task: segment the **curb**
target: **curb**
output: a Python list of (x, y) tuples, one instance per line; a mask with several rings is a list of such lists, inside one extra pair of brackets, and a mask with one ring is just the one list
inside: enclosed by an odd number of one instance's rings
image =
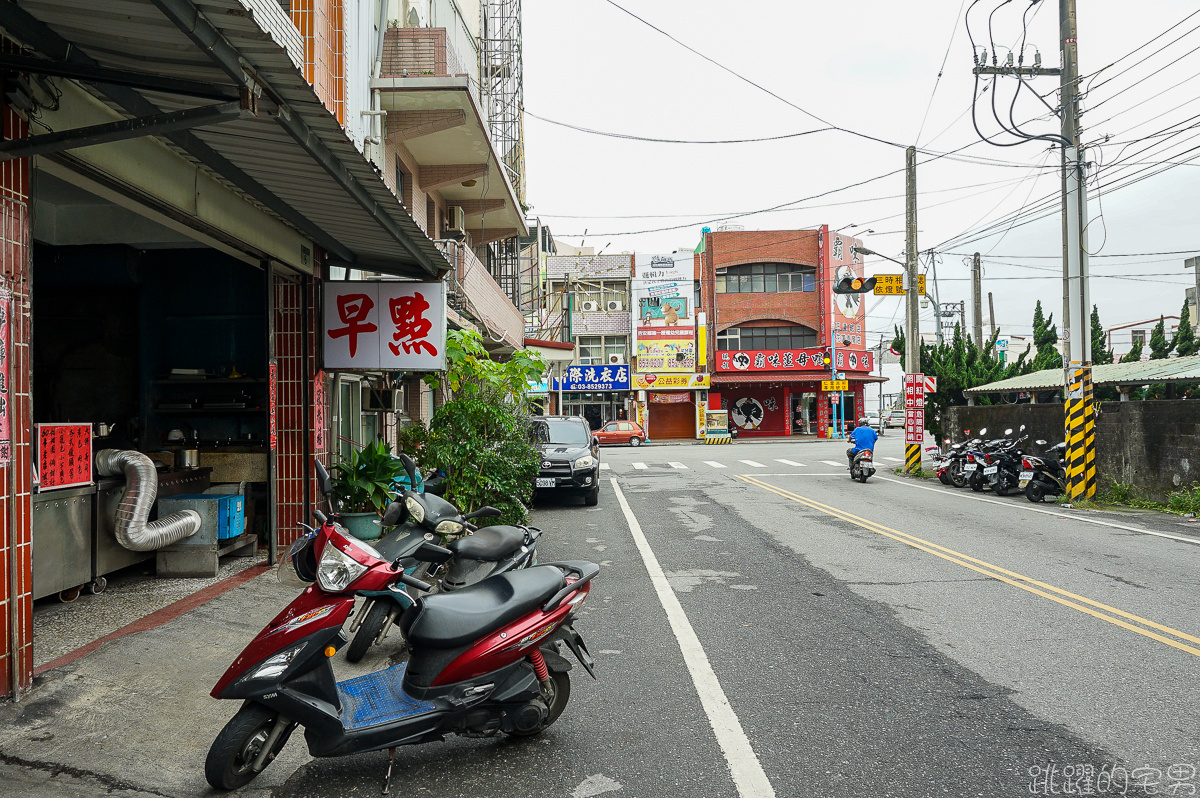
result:
[(35, 668), (33, 676), (39, 676), (51, 670), (68, 665), (97, 650), (102, 644), (139, 632), (155, 629), (247, 582), (271, 570), (271, 566), (265, 562), (250, 567), (221, 581), (200, 590), (188, 597), (160, 609), (102, 637)]

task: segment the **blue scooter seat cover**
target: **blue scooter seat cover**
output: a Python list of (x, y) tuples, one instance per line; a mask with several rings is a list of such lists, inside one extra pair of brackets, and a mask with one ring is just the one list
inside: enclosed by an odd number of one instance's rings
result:
[(503, 573), (451, 593), (430, 595), (421, 599), (405, 613), (402, 623), (408, 618), (415, 617), (404, 632), (413, 647), (423, 645), (435, 648), (452, 648), (468, 644), (488, 633), (496, 630), (530, 612), (546, 601), (566, 584), (562, 573), (557, 567), (543, 566)]
[(509, 525), (496, 525), (482, 528), (451, 542), (447, 547), (464, 559), (493, 562), (501, 560), (519, 549), (525, 538), (525, 530)]
[(407, 663), (403, 663), (387, 669), (338, 683), (337, 688), (342, 707), (341, 718), (343, 728), (348, 731), (391, 722), (435, 709), (435, 705), (431, 702), (415, 700), (403, 692), (402, 685)]

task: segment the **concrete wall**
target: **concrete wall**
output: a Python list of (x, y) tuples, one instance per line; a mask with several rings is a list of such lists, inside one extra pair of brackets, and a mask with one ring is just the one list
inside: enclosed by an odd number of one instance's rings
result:
[[(1169, 494), (1181, 487), (1200, 484), (1200, 402), (1190, 400), (1101, 403), (1096, 430), (1098, 483), (1103, 487), (1113, 482), (1129, 483), (1137, 488), (1148, 498), (1165, 501)], [(1042, 438), (1055, 444), (1064, 437), (1064, 410), (1062, 404), (951, 407), (949, 428), (958, 431), (955, 440), (962, 439), (961, 430), (985, 427), (992, 433), (1002, 434), (1005, 428), (1026, 424), (1030, 440)]]

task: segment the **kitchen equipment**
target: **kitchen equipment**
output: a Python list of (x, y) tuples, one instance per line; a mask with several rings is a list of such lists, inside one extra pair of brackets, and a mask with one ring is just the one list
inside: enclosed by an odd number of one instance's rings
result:
[(192, 448), (182, 448), (175, 451), (175, 465), (176, 469), (192, 469), (199, 467), (199, 454), (198, 449)]
[(169, 441), (185, 441), (185, 435), (181, 429), (173, 429), (168, 432), (167, 439)]
[(96, 437), (107, 437), (115, 432), (115, 424), (112, 424), (101, 422), (95, 424), (95, 431)]

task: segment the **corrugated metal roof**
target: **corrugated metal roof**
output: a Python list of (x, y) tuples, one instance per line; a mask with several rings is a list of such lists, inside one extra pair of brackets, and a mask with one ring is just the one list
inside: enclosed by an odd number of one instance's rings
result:
[[(442, 270), (449, 268), (446, 259), (384, 182), (378, 170), (356, 147), (301, 73), (302, 39), (278, 4), (270, 0), (204, 0), (192, 3), (198, 15), (226, 39), (263, 89), (258, 115), (252, 119), (192, 130), (192, 134), (356, 257), (359, 268), (415, 276), (423, 273), (420, 262)], [(20, 7), (103, 67), (119, 68), (224, 85), (234, 82), (228, 73), (149, 0), (113, 0), (99, 5), (92, 0), (25, 0)], [(287, 104), (281, 113), (294, 115), (309, 130), (310, 144), (326, 149), (363, 190), (368, 207), (332, 178), (329, 171), (280, 122), (281, 108), (269, 99), (272, 94)], [(140, 94), (165, 112), (201, 105), (206, 101), (141, 90)], [(209, 172), (214, 172), (198, 158), (168, 141), (168, 145)], [(212, 176), (256, 205), (262, 206), (218, 173)], [(114, 109), (127, 116), (127, 110), (98, 93)], [(401, 241), (406, 240), (416, 253), (408, 251)]]
[[(1200, 382), (1200, 355), (1180, 358), (1100, 365), (1093, 367), (1093, 383), (1097, 386), (1136, 386), (1155, 383), (1190, 382)], [(967, 395), (1021, 392), (1035, 390), (1049, 390), (1064, 387), (1064, 371), (1060, 369), (1049, 369), (996, 382), (963, 391)]]

